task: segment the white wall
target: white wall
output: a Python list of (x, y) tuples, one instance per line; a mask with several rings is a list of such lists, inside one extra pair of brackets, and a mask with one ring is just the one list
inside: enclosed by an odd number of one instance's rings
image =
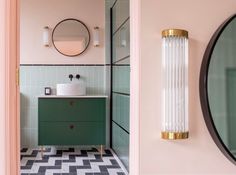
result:
[[(205, 125), (200, 105), (199, 94), (199, 75), (201, 63), (205, 49), (212, 35), (220, 24), (231, 15), (236, 12), (236, 0), (180, 0), (176, 1), (156, 0), (146, 0), (141, 2), (141, 52), (142, 56), (141, 63), (141, 114), (140, 127), (141, 131), (140, 153), (140, 170), (142, 175), (195, 175), (221, 175), (236, 174), (236, 166), (231, 163), (220, 151), (213, 141)], [(161, 59), (161, 31), (167, 28), (182, 28), (188, 30), (190, 38), (189, 77), (189, 100), (190, 104), (189, 109), (190, 133), (190, 139), (179, 141), (168, 141), (160, 139), (161, 125), (161, 115), (160, 111), (161, 107), (160, 77)]]
[[(21, 48), (20, 53), (20, 63), (23, 64), (104, 64), (105, 62), (104, 36), (105, 26), (105, 4), (104, 0), (21, 0), (21, 14), (20, 18), (21, 22), (20, 33), (20, 44)], [(89, 29), (91, 36), (91, 41), (89, 47), (83, 54), (73, 58), (64, 56), (57, 52), (53, 45), (48, 48), (43, 46), (42, 41), (42, 34), (44, 26), (49, 26), (52, 30), (57, 23), (66, 18), (75, 18), (85, 23)], [(93, 47), (93, 29), (96, 25), (100, 27), (101, 47)]]

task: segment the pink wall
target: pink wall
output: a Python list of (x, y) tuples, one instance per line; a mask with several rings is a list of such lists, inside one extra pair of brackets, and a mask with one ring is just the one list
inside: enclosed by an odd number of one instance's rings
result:
[(19, 158), (20, 160), (19, 151), (19, 135), (16, 131), (19, 130), (19, 118), (17, 114), (18, 110), (18, 87), (16, 84), (16, 74), (18, 51), (18, 45), (16, 44), (18, 39), (17, 24), (18, 26), (17, 17), (17, 0), (2, 0), (0, 3), (0, 59), (0, 80), (1, 84), (0, 89), (0, 144), (0, 175), (9, 175), (18, 174), (19, 170)]
[[(104, 64), (105, 60), (104, 34), (105, 22), (105, 4), (104, 0), (38, 0), (21, 0), (21, 19), (20, 38), (21, 36), (20, 45), (21, 48), (20, 57), (21, 64)], [(88, 27), (90, 31), (91, 37), (91, 42), (87, 50), (83, 54), (73, 58), (64, 56), (57, 52), (55, 48), (52, 46), (48, 48), (43, 46), (42, 38), (43, 30), (44, 26), (49, 26), (52, 30), (56, 24), (66, 18), (75, 18), (85, 23)], [(101, 41), (101, 47), (93, 47), (93, 28), (96, 26), (100, 27)]]
[[(5, 137), (6, 133), (6, 129), (5, 125), (6, 121), (5, 117), (6, 113), (6, 109), (5, 98), (3, 98), (4, 97), (5, 97), (6, 90), (4, 85), (1, 85), (6, 82), (4, 81), (6, 80), (5, 73), (6, 67), (5, 69), (6, 62), (4, 58), (6, 57), (6, 49), (5, 42), (6, 36), (5, 38), (6, 32), (6, 10), (5, 8), (1, 8), (0, 13), (0, 19), (1, 23), (0, 28), (0, 70), (0, 80), (1, 84), (0, 88), (0, 95), (2, 98), (1, 97), (0, 102), (0, 174), (6, 174), (6, 146), (5, 148), (6, 143), (6, 139)], [(5, 7), (6, 5), (6, 1), (0, 1), (0, 7)]]
[[(222, 154), (213, 141), (205, 125), (200, 105), (199, 94), (199, 74), (201, 62), (206, 47), (213, 33), (222, 22), (231, 15), (236, 12), (236, 0), (183, 0), (173, 1), (159, 0), (146, 0), (141, 2), (141, 86), (141, 110), (140, 131), (141, 135), (140, 152), (140, 171), (142, 175), (172, 174), (175, 175), (179, 174), (198, 175), (204, 174), (211, 175), (209, 174), (219, 175), (236, 174), (236, 166), (229, 162), (227, 158)], [(161, 107), (160, 79), (161, 47), (161, 31), (166, 28), (182, 28), (188, 30), (190, 38), (189, 77), (189, 97), (190, 104), (189, 109), (190, 131), (190, 139), (181, 141), (167, 141), (160, 139), (161, 123), (161, 115), (160, 111)]]

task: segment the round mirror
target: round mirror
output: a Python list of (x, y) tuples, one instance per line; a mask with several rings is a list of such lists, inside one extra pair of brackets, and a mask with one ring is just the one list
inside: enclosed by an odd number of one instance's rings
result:
[(234, 15), (226, 20), (217, 30), (211, 39), (209, 43), (205, 52), (202, 64), (200, 78), (200, 94), (201, 104), (204, 116), (205, 121), (209, 131), (214, 140), (217, 145), (227, 158), (231, 160), (236, 165), (236, 15)]
[(85, 24), (78, 20), (74, 19), (65, 19), (57, 24), (53, 31), (52, 36), (53, 45), (59, 53), (63, 54), (63, 55), (72, 57), (77, 56), (83, 53), (87, 48), (89, 44), (90, 40), (90, 36), (89, 31)]

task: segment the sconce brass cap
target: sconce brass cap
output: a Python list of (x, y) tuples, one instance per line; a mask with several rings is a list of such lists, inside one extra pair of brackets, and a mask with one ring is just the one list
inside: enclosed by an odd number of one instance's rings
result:
[(184, 37), (188, 38), (188, 31), (181, 29), (166, 29), (162, 31), (162, 37), (172, 37), (170, 36), (174, 37), (172, 36), (179, 37)]
[(189, 136), (189, 132), (162, 132), (161, 135), (162, 138), (168, 140), (174, 140), (183, 139), (187, 139)]

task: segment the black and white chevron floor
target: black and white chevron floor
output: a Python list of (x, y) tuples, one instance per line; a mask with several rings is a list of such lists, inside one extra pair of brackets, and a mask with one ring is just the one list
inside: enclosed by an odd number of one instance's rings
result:
[(74, 148), (62, 149), (58, 149), (51, 147), (53, 148), (46, 148), (46, 149), (42, 158), (39, 149), (31, 149), (25, 148), (21, 149), (21, 175), (128, 175), (122, 164), (114, 153), (109, 149), (105, 149), (102, 158), (99, 152), (96, 148), (86, 149)]

